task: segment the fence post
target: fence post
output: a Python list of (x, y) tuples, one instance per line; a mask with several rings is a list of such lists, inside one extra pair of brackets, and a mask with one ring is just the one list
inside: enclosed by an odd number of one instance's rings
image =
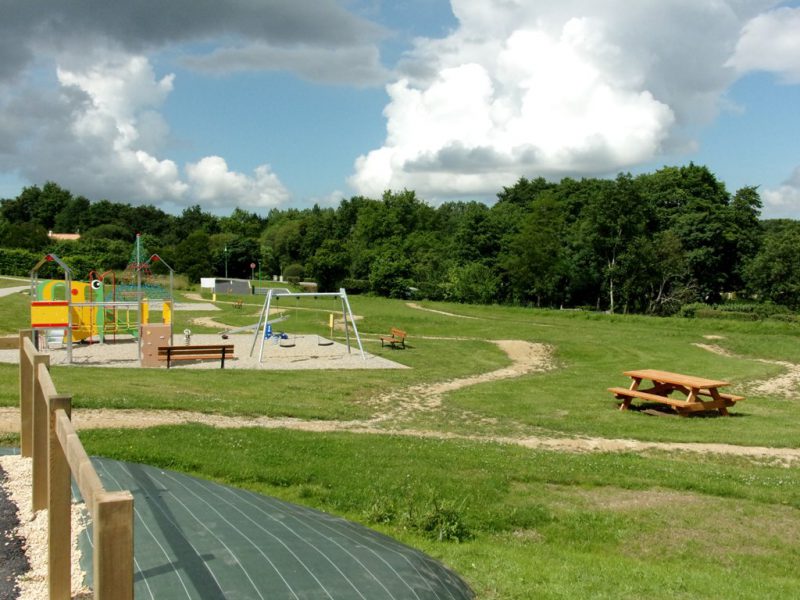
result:
[(109, 492), (103, 491), (96, 496), (93, 517), (94, 522), (93, 531), (93, 574), (94, 596), (96, 600), (133, 600), (133, 498), (129, 491)]
[(47, 487), (48, 483), (48, 426), (49, 418), (43, 384), (40, 372), (41, 368), (49, 369), (49, 355), (38, 354), (34, 355), (33, 368), (33, 429), (32, 492), (32, 508), (34, 512), (47, 507), (48, 497)]
[(48, 400), (49, 426), (49, 442), (48, 455), (49, 461), (48, 510), (48, 578), (49, 600), (69, 600), (71, 596), (71, 481), (70, 468), (66, 455), (56, 432), (58, 411), (63, 410), (69, 419), (71, 411), (71, 395), (49, 395)]
[(20, 448), (22, 457), (32, 457), (32, 422), (33, 374), (33, 363), (29, 362), (26, 347), (26, 340), (30, 341), (32, 330), (19, 330), (19, 384), (20, 406)]

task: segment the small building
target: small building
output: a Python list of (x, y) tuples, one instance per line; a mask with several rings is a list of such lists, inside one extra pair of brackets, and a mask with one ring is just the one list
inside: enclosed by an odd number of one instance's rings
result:
[(252, 295), (252, 282), (246, 279), (226, 278), (201, 278), (201, 289), (207, 289), (216, 294), (243, 295)]
[(82, 236), (78, 233), (54, 233), (51, 229), (48, 233), (48, 238), (57, 241), (78, 241)]

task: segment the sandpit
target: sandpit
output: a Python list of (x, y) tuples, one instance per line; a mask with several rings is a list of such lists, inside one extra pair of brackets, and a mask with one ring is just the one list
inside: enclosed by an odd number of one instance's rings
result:
[[(355, 339), (351, 337), (349, 353), (345, 341), (333, 340), (315, 335), (289, 335), (288, 339), (280, 340), (276, 338), (265, 340), (261, 362), (259, 363), (260, 339), (256, 342), (252, 358), (250, 354), (254, 338), (253, 334), (233, 334), (224, 339), (218, 334), (192, 334), (191, 345), (222, 344), (234, 344), (235, 358), (225, 360), (225, 369), (278, 370), (371, 369), (402, 369), (408, 367), (388, 359), (365, 352), (362, 356)], [(137, 340), (127, 336), (119, 336), (113, 343), (73, 344), (72, 361), (73, 366), (139, 368)], [(182, 361), (175, 364), (173, 369), (220, 369), (219, 360), (201, 361)], [(46, 350), (50, 355), (50, 365), (68, 365), (66, 348), (59, 345)], [(19, 363), (18, 350), (0, 350), (0, 362)], [(185, 341), (182, 333), (173, 336), (173, 345), (184, 345)]]

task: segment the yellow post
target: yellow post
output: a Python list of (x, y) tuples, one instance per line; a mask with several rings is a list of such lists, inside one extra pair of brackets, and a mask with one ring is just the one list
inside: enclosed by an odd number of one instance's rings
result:
[(19, 335), (19, 383), (20, 405), (20, 438), (21, 456), (26, 457), (32, 457), (32, 413), (33, 391), (33, 357), (35, 350), (30, 338), (33, 330), (20, 330)]
[(35, 354), (33, 364), (33, 418), (32, 429), (33, 433), (32, 456), (32, 508), (34, 512), (46, 508), (48, 499), (48, 427), (49, 417), (46, 402), (46, 382), (42, 380), (49, 377), (49, 355)]
[(171, 324), (172, 320), (172, 301), (166, 301), (166, 299), (163, 303), (162, 314), (162, 324)]
[(133, 497), (127, 490), (117, 492), (101, 492), (96, 496), (93, 513), (94, 527), (93, 541), (94, 549), (93, 555), (94, 591), (96, 600), (133, 600)]
[(63, 448), (56, 432), (57, 412), (62, 411), (69, 417), (71, 410), (71, 397), (66, 395), (52, 395), (48, 397), (49, 429), (49, 436), (48, 535), (48, 578), (49, 600), (69, 600), (71, 596), (71, 494), (70, 467)]

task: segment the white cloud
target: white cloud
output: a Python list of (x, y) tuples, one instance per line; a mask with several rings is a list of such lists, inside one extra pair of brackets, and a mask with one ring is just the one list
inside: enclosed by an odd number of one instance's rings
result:
[[(188, 187), (180, 180), (177, 166), (170, 160), (160, 160), (149, 152), (161, 145), (168, 129), (159, 114), (153, 110), (161, 105), (173, 88), (173, 75), (157, 79), (147, 58), (109, 51), (103, 59), (93, 63), (85, 57), (68, 57), (57, 70), (57, 78), (63, 89), (83, 96), (85, 101), (72, 106), (70, 128), (56, 141), (71, 160), (60, 165), (67, 172), (53, 173), (53, 163), (38, 164), (46, 178), (55, 179), (68, 187), (77, 179), (86, 178), (103, 183), (106, 195), (110, 191), (135, 201), (181, 200)], [(84, 153), (79, 162), (74, 154), (76, 147)], [(86, 189), (86, 182), (77, 182), (77, 189)]]
[(800, 83), (800, 8), (792, 8), (784, 7), (759, 15), (748, 22), (744, 27), (735, 52), (729, 64), (742, 73), (761, 70), (776, 73), (787, 83)]
[(399, 66), (399, 79), (386, 87), (390, 100), (386, 108), (387, 134), (383, 146), (357, 158), (350, 184), (360, 193), (377, 197), (386, 189), (412, 188), (425, 197), (492, 195), (521, 176), (605, 175), (653, 160), (666, 152), (693, 147), (692, 131), (713, 119), (721, 108), (723, 91), (735, 80), (736, 71), (725, 64), (732, 53), (744, 22), (775, 2), (770, 0), (695, 2), (676, 0), (566, 0), (556, 3), (508, 1), (451, 0), (460, 26), (444, 39), (420, 39)]
[(274, 207), (288, 200), (289, 194), (275, 173), (266, 165), (258, 166), (251, 177), (231, 170), (223, 158), (212, 156), (186, 165), (185, 178), (174, 161), (160, 157), (169, 139), (169, 129), (159, 110), (173, 89), (175, 78), (171, 75), (157, 78), (147, 58), (106, 50), (102, 55), (64, 55), (57, 71), (59, 90), (55, 100), (41, 105), (16, 102), (18, 114), (33, 113), (21, 121), (15, 135), (27, 140), (25, 145), (9, 149), (15, 160), (25, 157), (22, 172), (32, 181), (54, 180), (73, 192), (97, 198), (106, 197), (134, 203), (145, 202), (160, 204), (173, 209), (199, 202), (209, 208), (223, 208), (237, 205), (249, 209)]
[(241, 173), (230, 171), (225, 160), (217, 155), (204, 158), (198, 162), (186, 166), (187, 177), (192, 189), (192, 196), (198, 199), (204, 206), (223, 207), (237, 206), (246, 210), (275, 207), (287, 201), (289, 197), (288, 192), (276, 175), (272, 173), (268, 165), (262, 165), (256, 168), (252, 178)]
[(763, 201), (766, 215), (772, 218), (783, 217), (788, 217), (795, 218), (800, 212), (800, 165), (794, 171), (787, 181), (777, 188), (767, 189), (761, 192), (761, 197)]

